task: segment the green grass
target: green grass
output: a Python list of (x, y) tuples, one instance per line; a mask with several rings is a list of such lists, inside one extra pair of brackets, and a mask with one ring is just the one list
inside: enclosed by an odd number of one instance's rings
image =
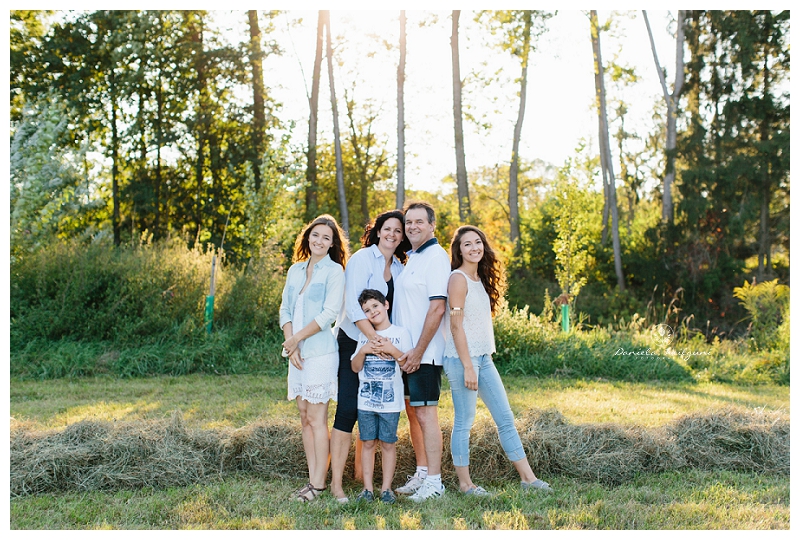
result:
[[(59, 428), (84, 419), (115, 420), (135, 420), (167, 417), (172, 411), (181, 410), (186, 426), (207, 429), (218, 427), (240, 427), (256, 420), (297, 415), (296, 406), (287, 400), (285, 377), (261, 375), (211, 376), (194, 374), (189, 376), (121, 379), (105, 377), (35, 381), (12, 379), (10, 386), (10, 413), (15, 420), (35, 422), (40, 429)], [(648, 427), (662, 425), (681, 415), (727, 406), (747, 409), (760, 407), (789, 413), (790, 387), (781, 385), (743, 386), (712, 382), (696, 383), (644, 383), (505, 376), (504, 381), (515, 414), (532, 407), (541, 409), (556, 408), (572, 423), (615, 423)], [(445, 377), (440, 416), (452, 419), (452, 403)]]
[(352, 503), (343, 506), (327, 495), (309, 505), (286, 501), (297, 484), (243, 476), (209, 484), (163, 490), (75, 493), (18, 498), (11, 501), (11, 529), (353, 529), (736, 529), (789, 529), (789, 484), (787, 478), (727, 472), (689, 471), (683, 474), (670, 473), (643, 476), (628, 484), (614, 488), (562, 478), (552, 478), (558, 492), (548, 495), (523, 493), (514, 485), (492, 486), (497, 496), (476, 501), (449, 492), (440, 500), (418, 504), (402, 499), (395, 505)]
[[(789, 477), (751, 473), (687, 469), (680, 472), (640, 475), (622, 485), (610, 486), (563, 476), (546, 477), (557, 491), (550, 495), (520, 493), (516, 482), (479, 481), (497, 495), (489, 500), (464, 499), (450, 483), (444, 500), (416, 505), (405, 499), (395, 506), (355, 504), (340, 506), (328, 494), (309, 506), (289, 501), (290, 493), (303, 483), (299, 478), (281, 479), (249, 473), (185, 487), (104, 492), (71, 492), (11, 498), (10, 505), (10, 529), (562, 529), (789, 529)], [(10, 383), (10, 413), (14, 422), (32, 423), (35, 430), (59, 429), (84, 419), (128, 421), (165, 418), (178, 409), (189, 428), (241, 427), (256, 421), (282, 417), (297, 418), (296, 406), (285, 399), (285, 377), (261, 375), (192, 376), (121, 379), (106, 377), (36, 381), (12, 379)], [(660, 426), (682, 415), (727, 407), (789, 411), (790, 387), (774, 385), (741, 386), (719, 383), (645, 383), (508, 376), (503, 378), (516, 415), (530, 408), (558, 408), (570, 422), (592, 424), (611, 422), (625, 425)], [(446, 385), (439, 413), (442, 418), (452, 419), (452, 403)], [(348, 478), (344, 488), (354, 497), (361, 485)]]

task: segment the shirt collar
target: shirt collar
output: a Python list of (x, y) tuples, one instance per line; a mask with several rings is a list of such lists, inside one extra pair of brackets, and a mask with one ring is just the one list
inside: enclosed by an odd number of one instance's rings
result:
[[(315, 267), (318, 266), (325, 266), (330, 262), (332, 262), (332, 259), (331, 259), (329, 254), (325, 254), (327, 255), (317, 263), (316, 263)], [(303, 268), (307, 268), (310, 258), (303, 261)]]
[(408, 250), (407, 255), (413, 254), (417, 254), (422, 252), (430, 246), (438, 244), (438, 241), (436, 237), (433, 237), (418, 248), (419, 249), (409, 251)]

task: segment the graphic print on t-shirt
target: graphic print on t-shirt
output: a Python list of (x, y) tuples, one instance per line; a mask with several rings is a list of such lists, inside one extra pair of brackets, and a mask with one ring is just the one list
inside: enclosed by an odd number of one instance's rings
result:
[(364, 369), (365, 378), (369, 380), (363, 382), (360, 392), (361, 397), (367, 400), (371, 408), (379, 409), (383, 407), (382, 403), (392, 403), (395, 398), (395, 393), (392, 385), (396, 367), (396, 362), (384, 360), (374, 355), (368, 355), (365, 360)]

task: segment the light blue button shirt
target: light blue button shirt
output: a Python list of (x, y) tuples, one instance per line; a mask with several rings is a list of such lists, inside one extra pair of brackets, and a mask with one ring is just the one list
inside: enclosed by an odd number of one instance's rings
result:
[[(342, 266), (331, 260), (329, 254), (314, 265), (310, 282), (304, 291), (303, 306), (303, 320), (308, 324), (313, 318), (322, 330), (306, 339), (301, 343), (301, 356), (305, 359), (336, 352), (338, 346), (331, 328), (342, 306), (344, 294), (345, 277)], [(306, 271), (309, 260), (292, 264), (289, 269), (282, 295), (282, 300), (279, 312), (281, 328), (292, 319), (292, 313), (298, 297), (306, 282)]]
[[(386, 260), (376, 243), (368, 247), (359, 249), (348, 261), (345, 271), (345, 294), (344, 303), (338, 317), (336, 326), (341, 328), (351, 339), (358, 340), (360, 332), (355, 323), (366, 318), (357, 298), (364, 289), (375, 289), (386, 295), (388, 291), (388, 287), (383, 277)], [(394, 254), (390, 270), (395, 283), (404, 266)]]

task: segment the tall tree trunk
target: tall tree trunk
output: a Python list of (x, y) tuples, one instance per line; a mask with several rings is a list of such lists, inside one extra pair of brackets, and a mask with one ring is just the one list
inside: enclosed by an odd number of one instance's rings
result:
[(157, 114), (156, 122), (157, 130), (157, 140), (156, 165), (154, 181), (154, 195), (155, 217), (152, 232), (155, 240), (159, 238), (161, 197), (162, 169), (161, 151), (164, 143), (163, 138), (163, 92), (160, 81), (161, 75), (161, 71), (159, 67), (159, 84), (156, 93), (157, 106), (156, 110)]
[(258, 23), (257, 10), (248, 10), (248, 15), (250, 34), (250, 40), (249, 49), (252, 74), (253, 104), (252, 144), (253, 146), (251, 159), (254, 177), (255, 192), (259, 192), (262, 180), (261, 173), (261, 163), (264, 151), (264, 135), (266, 127), (265, 110), (265, 92), (263, 78), (263, 52), (261, 46), (261, 33)]
[(600, 31), (596, 10), (590, 10), (590, 17), (592, 44), (595, 62), (595, 79), (599, 120), (600, 124), (600, 136), (605, 148), (609, 184), (608, 185), (608, 203), (610, 208), (612, 241), (614, 256), (614, 263), (618, 286), (621, 292), (625, 290), (625, 282), (622, 268), (620, 243), (618, 225), (619, 218), (616, 200), (616, 189), (611, 157), (605, 95), (604, 74), (600, 43)]
[(452, 15), (452, 31), (451, 40), (453, 83), (453, 99), (456, 163), (456, 173), (459, 216), (461, 222), (465, 223), (470, 219), (471, 214), (465, 158), (463, 131), (462, 94), (459, 59), (458, 27), (460, 14), (460, 10), (453, 10)]
[(115, 246), (119, 246), (121, 242), (120, 222), (119, 179), (119, 166), (118, 162), (119, 144), (119, 138), (117, 122), (117, 113), (118, 109), (116, 87), (116, 81), (113, 66), (110, 72), (111, 89), (110, 87), (112, 142), (111, 154), (112, 160), (112, 218), (113, 240)]
[(326, 11), (326, 28), (327, 62), (333, 120), (335, 150), (336, 170), (336, 176), (342, 229), (349, 238), (349, 217), (343, 175), (343, 169), (341, 145), (335, 89), (332, 52), (330, 20), (330, 11)]
[(400, 37), (399, 41), (400, 57), (397, 72), (397, 108), (398, 112), (397, 129), (398, 150), (397, 157), (397, 176), (396, 199), (396, 208), (401, 209), (403, 208), (405, 197), (405, 153), (404, 149), (405, 139), (404, 102), (404, 93), (406, 50), (406, 17), (405, 10), (401, 10), (399, 19), (400, 21)]
[(520, 84), (520, 102), (517, 120), (515, 124), (509, 178), (509, 193), (510, 239), (514, 244), (515, 248), (519, 248), (520, 231), (518, 193), (519, 148), (526, 103), (527, 77), (530, 49), (532, 18), (532, 10), (525, 10), (525, 25), (523, 31), (522, 72)]
[[(771, 247), (769, 206), (772, 195), (770, 161), (770, 156), (763, 153), (762, 172), (758, 255), (757, 281), (761, 282), (765, 280), (768, 274), (771, 274)], [(764, 87), (763, 100), (765, 110), (762, 117), (760, 128), (760, 140), (763, 146), (768, 146), (770, 139), (770, 125), (771, 117), (767, 104), (771, 102), (770, 93), (770, 76), (768, 47), (765, 46), (762, 74)], [(769, 33), (770, 21), (765, 24), (765, 31)]]
[(206, 74), (203, 45), (203, 33), (202, 22), (196, 21), (191, 12), (187, 12), (185, 16), (189, 20), (190, 36), (194, 53), (194, 65), (196, 77), (196, 87), (199, 97), (199, 102), (195, 111), (196, 119), (195, 137), (197, 144), (197, 152), (195, 166), (195, 176), (196, 188), (194, 206), (194, 216), (197, 240), (199, 238), (203, 223), (204, 199), (204, 173), (208, 133), (206, 105), (209, 99), (206, 81)]
[(672, 192), (672, 188), (675, 178), (675, 165), (677, 141), (677, 106), (684, 80), (684, 61), (683, 57), (684, 39), (684, 25), (685, 11), (679, 10), (678, 14), (676, 40), (676, 69), (673, 93), (669, 93), (666, 83), (664, 71), (659, 62), (653, 37), (646, 11), (642, 10), (643, 16), (647, 29), (652, 52), (667, 108), (666, 137), (666, 144), (665, 148), (666, 160), (665, 176), (663, 184), (662, 203), (662, 222), (672, 224), (674, 220), (674, 214)]
[(318, 201), (317, 193), (318, 189), (317, 178), (316, 146), (320, 79), (323, 47), (325, 20), (326, 22), (325, 12), (321, 9), (318, 14), (314, 68), (312, 76), (312, 88), (310, 100), (310, 107), (306, 177), (306, 221), (313, 219), (317, 215)]

